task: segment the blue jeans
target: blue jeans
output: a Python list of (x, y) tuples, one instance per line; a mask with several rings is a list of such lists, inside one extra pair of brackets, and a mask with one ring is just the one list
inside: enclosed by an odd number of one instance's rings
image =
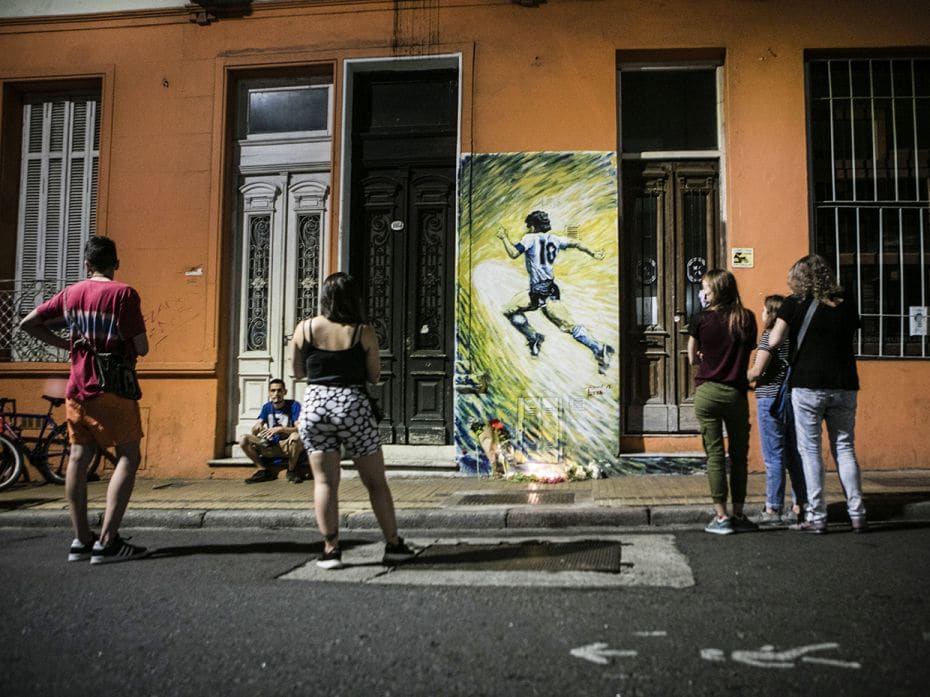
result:
[(857, 391), (849, 390), (793, 388), (791, 393), (795, 419), (798, 449), (801, 456), (808, 493), (808, 519), (813, 523), (826, 523), (827, 510), (823, 492), (825, 473), (825, 467), (822, 454), (822, 422), (826, 422), (831, 449), (847, 501), (847, 508), (850, 519), (864, 519), (866, 512), (862, 499), (859, 467), (854, 450), (854, 435), (857, 400)]
[(776, 511), (781, 511), (784, 502), (786, 473), (790, 478), (793, 503), (801, 506), (807, 502), (807, 493), (804, 475), (797, 449), (792, 407), (788, 405), (788, 423), (783, 423), (770, 415), (770, 408), (776, 398), (756, 396), (757, 416), (762, 454), (766, 469), (766, 507)]

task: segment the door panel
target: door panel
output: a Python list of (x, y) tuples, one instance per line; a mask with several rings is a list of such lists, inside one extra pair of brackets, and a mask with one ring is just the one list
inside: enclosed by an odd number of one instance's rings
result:
[(717, 166), (715, 162), (630, 162), (624, 164), (623, 185), (624, 213), (624, 248), (627, 252), (624, 267), (624, 375), (625, 433), (666, 433), (693, 432), (698, 428), (693, 413), (693, 380), (687, 360), (687, 321), (699, 308), (698, 294), (703, 273), (717, 264), (718, 255), (718, 215)]
[(285, 380), (289, 398), (302, 399), (305, 384), (292, 378), (287, 347), (293, 330), (298, 320), (316, 313), (321, 267), (322, 236), (325, 224), (326, 203), (329, 192), (329, 174), (282, 174), (244, 177), (240, 190), (240, 210), (241, 262), (237, 365), (239, 402), (237, 416), (232, 435), (247, 432), (267, 398), (267, 386), (271, 378), (280, 377)]
[(414, 282), (406, 284), (405, 372), (409, 377), (405, 391), (404, 419), (407, 425), (407, 444), (445, 444), (448, 440), (448, 424), (451, 418), (452, 331), (452, 291), (454, 239), (453, 220), (454, 172), (445, 168), (420, 168), (412, 169), (409, 187), (408, 217), (411, 235), (407, 250), (408, 266), (406, 277)]
[(368, 314), (379, 336), (382, 362), (381, 384), (373, 390), (380, 397), (386, 414), (381, 429), (384, 442), (408, 444), (447, 444), (451, 419), (452, 317), (452, 276), (454, 172), (450, 168), (422, 166), (369, 171), (360, 183), (364, 204), (364, 226), (353, 235), (353, 268), (365, 281)]

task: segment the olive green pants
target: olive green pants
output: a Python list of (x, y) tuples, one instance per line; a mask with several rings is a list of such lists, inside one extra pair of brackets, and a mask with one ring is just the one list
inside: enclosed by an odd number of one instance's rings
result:
[(731, 499), (734, 504), (743, 504), (746, 496), (749, 441), (749, 411), (747, 394), (733, 387), (715, 382), (705, 382), (697, 387), (694, 396), (694, 409), (699, 425), (707, 460), (707, 474), (713, 503), (726, 504), (728, 495), (728, 486), (726, 468), (726, 454), (723, 428), (725, 424), (729, 442), (730, 470), (729, 484)]

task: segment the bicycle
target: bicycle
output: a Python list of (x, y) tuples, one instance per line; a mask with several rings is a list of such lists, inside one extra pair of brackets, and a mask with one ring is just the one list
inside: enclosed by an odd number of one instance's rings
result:
[(22, 476), (29, 482), (28, 470), (24, 467), (24, 455), (30, 463), (49, 483), (63, 484), (70, 449), (66, 425), (57, 423), (52, 415), (53, 409), (64, 404), (65, 399), (42, 395), (50, 403), (46, 414), (18, 412), (15, 399), (0, 398), (0, 445), (2, 449), (0, 460), (0, 490), (8, 488)]
[[(39, 472), (48, 483), (64, 484), (70, 453), (67, 424), (56, 422), (52, 411), (66, 402), (63, 398), (41, 395), (50, 404), (45, 414), (17, 411), (15, 398), (0, 398), (0, 491), (10, 487), (22, 477), (26, 481), (30, 481), (29, 471), (25, 466), (25, 458)], [(106, 450), (98, 448), (88, 470), (88, 480), (98, 479), (97, 470), (103, 458), (115, 463), (115, 457)]]

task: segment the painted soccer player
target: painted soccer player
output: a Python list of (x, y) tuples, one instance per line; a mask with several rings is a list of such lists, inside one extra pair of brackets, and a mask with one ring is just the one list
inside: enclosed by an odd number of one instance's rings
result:
[(560, 250), (575, 248), (600, 261), (605, 256), (602, 250), (592, 250), (580, 242), (552, 234), (550, 221), (547, 212), (538, 210), (530, 213), (525, 220), (527, 232), (516, 245), (511, 242), (506, 229), (499, 227), (497, 234), (510, 258), (515, 260), (523, 253), (529, 278), (529, 290), (516, 295), (504, 309), (504, 314), (515, 328), (526, 337), (531, 356), (538, 356), (545, 337), (530, 325), (526, 316), (527, 312), (539, 310), (557, 327), (591, 350), (597, 362), (598, 372), (605, 375), (609, 367), (615, 350), (611, 346), (592, 337), (583, 325), (575, 324), (560, 300), (560, 290), (554, 279), (554, 264)]

